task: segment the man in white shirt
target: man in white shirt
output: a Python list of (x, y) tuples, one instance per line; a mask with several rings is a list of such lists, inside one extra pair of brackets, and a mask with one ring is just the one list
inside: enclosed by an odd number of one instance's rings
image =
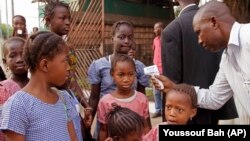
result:
[[(198, 96), (198, 103), (200, 107), (214, 110), (218, 109), (222, 106), (233, 96), (237, 102), (236, 103), (237, 108), (240, 120), (236, 124), (250, 124), (250, 60), (250, 44), (249, 40), (250, 36), (250, 24), (240, 24), (236, 22), (234, 18), (231, 14), (229, 9), (224, 3), (215, 1), (211, 1), (203, 6), (196, 14), (193, 20), (193, 24), (194, 30), (198, 35), (198, 42), (205, 48), (213, 52), (215, 52), (223, 48), (225, 48), (221, 59), (220, 68), (212, 85), (207, 89), (201, 89), (197, 86), (196, 88)], [(176, 85), (170, 80), (166, 77), (162, 76), (155, 76), (164, 83), (164, 92), (167, 92)], [(152, 80), (156, 87), (159, 87), (158, 82)]]

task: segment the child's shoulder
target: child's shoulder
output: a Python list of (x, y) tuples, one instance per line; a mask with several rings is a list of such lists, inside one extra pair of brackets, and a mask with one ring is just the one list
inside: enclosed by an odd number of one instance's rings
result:
[(107, 94), (106, 94), (99, 100), (101, 101), (105, 101), (114, 99), (114, 97), (109, 93)]
[(98, 59), (93, 61), (92, 63), (99, 64), (107, 63), (108, 61), (106, 56), (105, 56), (103, 57), (102, 57)]
[(135, 91), (135, 92), (137, 96), (138, 97), (142, 99), (147, 99), (148, 100), (147, 96), (144, 94), (138, 91)]
[(14, 108), (15, 107), (20, 107), (22, 106), (28, 108), (29, 105), (33, 105), (29, 103), (32, 101), (31, 95), (30, 97), (28, 93), (21, 90), (19, 91), (18, 91), (14, 94), (10, 96), (4, 104), (5, 105), (7, 105)]

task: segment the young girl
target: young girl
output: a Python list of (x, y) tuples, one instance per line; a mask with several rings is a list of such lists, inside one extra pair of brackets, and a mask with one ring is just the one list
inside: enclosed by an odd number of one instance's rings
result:
[(120, 54), (115, 57), (112, 62), (110, 72), (114, 82), (116, 85), (116, 89), (112, 92), (102, 97), (98, 105), (97, 118), (100, 123), (100, 128), (99, 139), (100, 141), (104, 141), (107, 137), (107, 121), (105, 117), (108, 112), (112, 109), (112, 104), (115, 103), (123, 107), (126, 107), (132, 110), (137, 113), (144, 118), (145, 125), (145, 129), (144, 133), (147, 133), (150, 129), (150, 121), (148, 105), (148, 101), (147, 97), (143, 94), (134, 90), (133, 86), (134, 82), (136, 79), (136, 71), (135, 64), (131, 57), (127, 55)]
[(0, 82), (0, 93), (1, 91), (0, 99), (1, 103), (0, 104), (2, 104), (12, 95), (26, 85), (29, 80), (27, 76), (27, 71), (23, 57), (23, 47), (25, 43), (25, 40), (19, 37), (12, 37), (5, 41), (5, 42), (2, 47), (3, 57), (3, 59), (2, 59), (5, 66), (7, 72), (10, 71), (11, 73), (11, 75), (9, 79), (5, 80)]
[[(62, 37), (67, 35), (68, 34), (70, 30), (71, 18), (70, 9), (69, 5), (63, 2), (59, 1), (49, 1), (45, 6), (44, 16), (45, 24), (51, 32), (53, 32)], [(85, 98), (81, 88), (77, 82), (77, 77), (76, 79), (75, 71), (76, 63), (77, 59), (73, 49), (71, 47), (69, 55), (69, 59), (71, 68), (70, 82), (67, 86), (62, 89), (66, 89), (70, 93), (76, 94), (77, 99), (73, 98), (73, 94), (70, 99), (72, 100), (71, 103), (76, 103), (74, 104), (80, 103), (84, 108), (84, 119), (82, 119), (84, 124), (81, 124), (82, 128), (83, 138), (87, 140), (89, 140), (89, 138), (87, 138), (87, 135), (90, 135), (90, 127), (93, 119), (91, 113), (92, 109), (89, 105), (86, 98)], [(80, 130), (77, 124), (74, 124), (76, 128), (77, 131), (80, 131)], [(77, 117), (73, 118), (76, 119), (74, 123), (78, 122)], [(80, 138), (80, 136), (78, 132), (76, 133), (78, 134)]]
[[(1, 108), (5, 101), (12, 95), (17, 91), (24, 87), (28, 82), (29, 80), (27, 76), (27, 69), (26, 69), (23, 57), (23, 47), (25, 43), (25, 40), (19, 37), (12, 37), (5, 41), (5, 42), (2, 47), (3, 59), (2, 59), (6, 69), (6, 71), (10, 71), (10, 77), (6, 80), (0, 82), (0, 104)], [(4, 141), (3, 136), (1, 132), (0, 139), (2, 141)], [(0, 109), (0, 116), (2, 112), (2, 109)]]
[[(177, 125), (185, 125), (196, 115), (197, 109), (197, 96), (194, 88), (189, 85), (185, 84), (178, 84), (178, 85), (167, 93), (165, 103), (165, 112), (166, 122), (160, 124)], [(158, 141), (159, 135), (158, 133), (159, 127), (158, 125), (152, 129), (151, 130), (148, 134), (144, 136), (144, 140), (142, 141)]]
[[(44, 15), (45, 24), (51, 32), (53, 32), (62, 37), (67, 35), (68, 34), (70, 30), (71, 18), (70, 9), (69, 5), (63, 2), (59, 1), (51, 1), (47, 3), (45, 7), (45, 13), (44, 11), (45, 17)], [(83, 97), (84, 95), (80, 87), (76, 81), (72, 82), (71, 80), (71, 88), (74, 88), (75, 91), (73, 92), (77, 93), (77, 97), (83, 106), (89, 110), (90, 109), (91, 109), (87, 102), (85, 97)], [(71, 47), (69, 55), (70, 59), (70, 64), (72, 72), (72, 77), (76, 80), (75, 72), (74, 74), (77, 59), (74, 51)]]
[(12, 19), (13, 32), (12, 35), (13, 37), (16, 36), (20, 37), (24, 39), (27, 39), (28, 35), (26, 27), (26, 21), (25, 17), (24, 17), (21, 15), (15, 15)]
[(127, 108), (119, 106), (115, 104), (113, 104), (113, 109), (108, 113), (106, 117), (107, 118), (107, 122), (108, 138), (104, 141), (141, 141), (142, 139), (143, 132), (144, 128), (144, 119), (139, 115), (135, 112)]
[[(88, 70), (88, 79), (91, 85), (91, 92), (89, 102), (90, 105), (93, 109), (92, 116), (94, 117), (96, 113), (98, 103), (100, 99), (101, 98), (106, 94), (107, 94), (116, 89), (116, 86), (112, 79), (111, 74), (110, 76), (111, 63), (115, 57), (116, 56), (120, 54), (128, 54), (128, 52), (131, 48), (133, 44), (134, 33), (132, 24), (126, 21), (119, 21), (113, 24), (113, 29), (111, 33), (112, 34), (113, 50), (113, 54), (103, 57), (97, 60), (93, 61)], [(136, 64), (136, 75), (137, 81), (136, 79), (134, 88), (143, 93), (145, 93), (145, 87), (149, 85), (148, 76), (145, 75), (143, 70), (144, 66), (143, 66)], [(96, 128), (97, 128), (95, 133), (98, 131), (99, 125), (97, 122)], [(94, 136), (97, 137), (96, 133)]]
[(57, 93), (52, 87), (60, 86), (65, 83), (65, 81), (69, 74), (68, 53), (69, 50), (66, 44), (59, 35), (49, 32), (39, 32), (36, 34), (30, 36), (26, 43), (24, 50), (24, 59), (31, 74), (30, 80), (26, 86), (21, 90), (12, 95), (4, 105), (1, 119), (1, 125), (0, 129), (4, 132), (6, 140), (25, 141), (23, 140), (34, 141), (43, 141), (47, 140), (54, 141), (76, 141), (77, 139), (74, 129), (70, 112), (72, 111), (72, 107), (66, 96), (66, 94), (61, 92)]

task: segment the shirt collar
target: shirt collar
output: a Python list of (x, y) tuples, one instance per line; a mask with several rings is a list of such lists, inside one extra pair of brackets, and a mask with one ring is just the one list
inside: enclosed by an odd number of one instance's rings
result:
[(180, 12), (178, 16), (179, 17), (182, 13), (183, 11), (189, 7), (196, 5), (197, 4), (192, 3), (194, 4), (190, 4), (184, 7)]
[(239, 46), (239, 31), (241, 26), (238, 22), (234, 22), (234, 23), (231, 30), (230, 35), (229, 42), (228, 43), (228, 47), (230, 45), (234, 45)]

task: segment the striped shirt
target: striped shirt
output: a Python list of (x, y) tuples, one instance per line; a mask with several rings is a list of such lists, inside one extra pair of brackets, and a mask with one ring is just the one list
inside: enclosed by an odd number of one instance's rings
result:
[[(71, 120), (71, 117), (66, 115), (66, 110), (69, 111), (73, 108), (69, 105), (65, 110), (65, 104), (70, 105), (68, 100), (66, 99), (62, 100), (61, 96), (55, 104), (48, 104), (21, 90), (17, 92), (9, 98), (3, 106), (2, 114), (0, 120), (0, 130), (10, 130), (16, 133), (20, 134), (25, 135), (25, 140), (30, 141), (69, 141), (70, 139), (68, 132), (67, 125), (68, 120)], [(65, 96), (65, 93), (61, 93), (61, 94)]]

